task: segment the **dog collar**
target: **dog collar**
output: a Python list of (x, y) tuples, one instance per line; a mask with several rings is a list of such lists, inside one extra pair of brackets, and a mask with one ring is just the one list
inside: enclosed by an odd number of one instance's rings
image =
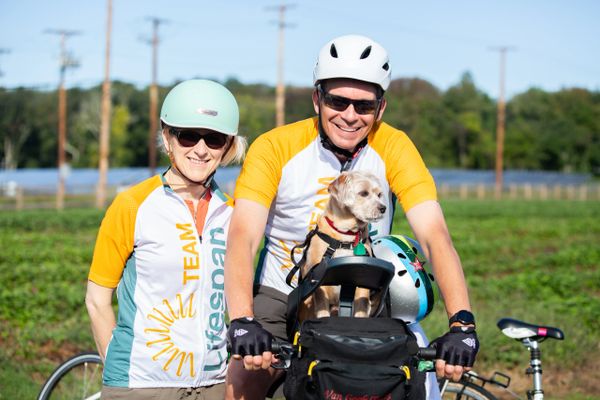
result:
[(329, 226), (337, 232), (342, 234), (355, 236), (353, 244), (355, 246), (357, 246), (360, 240), (360, 231), (349, 231), (351, 230), (346, 231), (342, 231), (335, 227), (335, 226), (332, 220), (326, 216), (325, 215), (325, 219)]

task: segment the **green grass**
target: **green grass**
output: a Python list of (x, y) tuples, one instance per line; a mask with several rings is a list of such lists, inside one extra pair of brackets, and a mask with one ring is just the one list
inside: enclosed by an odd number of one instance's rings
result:
[[(528, 355), (520, 344), (503, 336), (496, 327), (496, 320), (506, 316), (562, 328), (566, 337), (564, 342), (549, 341), (543, 342), (544, 378), (550, 379), (556, 371), (576, 371), (569, 385), (577, 389), (578, 398), (597, 398), (598, 388), (592, 371), (600, 368), (600, 208), (600, 202), (536, 201), (457, 201), (443, 201), (443, 207), (455, 245), (461, 257), (470, 290), (472, 304), (477, 317), (481, 349), (476, 367), (479, 371), (515, 370), (520, 373), (526, 366)], [(34, 398), (45, 378), (60, 361), (79, 351), (94, 349), (84, 301), (85, 284), (97, 230), (103, 213), (93, 210), (67, 210), (62, 212), (46, 211), (0, 212), (0, 283), (0, 399)], [(443, 306), (439, 298), (433, 312), (423, 324), (431, 338), (443, 333), (447, 322)], [(398, 215), (394, 233), (411, 234), (402, 216)]]

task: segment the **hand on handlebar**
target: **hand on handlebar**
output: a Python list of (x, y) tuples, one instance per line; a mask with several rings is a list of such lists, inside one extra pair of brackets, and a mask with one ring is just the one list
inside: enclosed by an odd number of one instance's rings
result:
[(273, 336), (261, 326), (262, 325), (252, 318), (246, 317), (231, 320), (227, 334), (227, 338), (230, 345), (233, 358), (238, 359), (243, 359), (244, 368), (252, 370), (265, 369), (270, 366), (272, 361), (271, 344)]
[(432, 342), (430, 346), (436, 349), (436, 372), (438, 376), (458, 381), (463, 373), (470, 370), (473, 365), (477, 353), (479, 348), (479, 342), (474, 327), (454, 326), (445, 334)]

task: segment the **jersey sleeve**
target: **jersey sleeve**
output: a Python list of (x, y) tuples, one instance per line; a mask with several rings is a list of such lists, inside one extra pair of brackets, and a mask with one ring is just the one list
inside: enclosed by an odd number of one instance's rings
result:
[(437, 193), (435, 183), (421, 156), (413, 143), (404, 132), (388, 128), (391, 130), (390, 134), (384, 135), (379, 135), (374, 146), (384, 160), (386, 167), (386, 176), (392, 190), (397, 197), (405, 213), (413, 207), (418, 204), (428, 200), (437, 200)]
[(135, 222), (138, 206), (133, 197), (126, 193), (122, 193), (117, 196), (107, 211), (101, 224), (98, 234), (94, 250), (93, 258), (88, 278), (91, 281), (105, 287), (113, 288), (117, 286), (121, 278), (127, 260), (133, 251)]
[(254, 201), (268, 208), (275, 197), (281, 176), (282, 167), (281, 152), (275, 146), (272, 140), (268, 136), (264, 135), (257, 138), (250, 147), (236, 183), (234, 195), (235, 199), (246, 199)]

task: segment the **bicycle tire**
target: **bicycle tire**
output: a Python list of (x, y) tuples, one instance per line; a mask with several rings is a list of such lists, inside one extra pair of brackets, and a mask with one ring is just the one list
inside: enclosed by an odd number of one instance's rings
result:
[(97, 353), (89, 352), (76, 355), (59, 365), (53, 372), (43, 385), (37, 398), (39, 400), (64, 400), (68, 399), (87, 400), (96, 400), (100, 398), (100, 393), (102, 386), (102, 361), (100, 357)]
[(442, 380), (440, 383), (440, 390), (442, 390), (445, 383), (446, 385), (441, 397), (444, 400), (497, 400), (497, 398), (484, 388), (474, 383), (463, 381), (456, 382), (448, 381), (447, 384)]

